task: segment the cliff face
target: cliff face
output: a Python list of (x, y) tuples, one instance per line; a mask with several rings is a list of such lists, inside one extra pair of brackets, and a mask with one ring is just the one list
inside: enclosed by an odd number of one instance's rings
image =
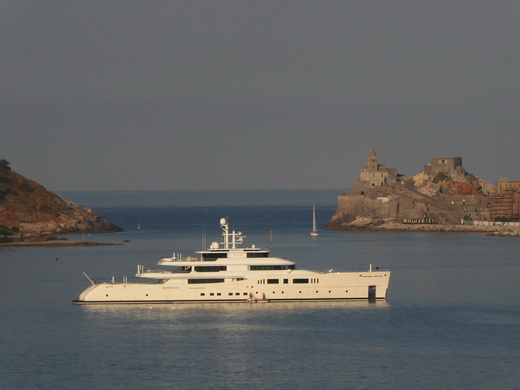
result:
[(62, 197), (47, 190), (39, 184), (11, 170), (6, 161), (2, 160), (0, 164), (0, 241), (6, 242), (13, 241), (19, 241), (37, 238), (43, 238), (57, 234), (109, 232), (120, 231), (121, 229), (103, 218), (91, 209), (74, 203)]
[(378, 163), (373, 149), (369, 155), (369, 164), (362, 166), (360, 175), (354, 184), (352, 191), (339, 195), (337, 209), (325, 228), (336, 229), (374, 226), (391, 223), (448, 224), (452, 225), (459, 224), (466, 220), (490, 221), (491, 197), (496, 192), (494, 186), (475, 176), (466, 172), (462, 165), (462, 158), (434, 158), (431, 163), (425, 165), (424, 170), (414, 175), (392, 175), (393, 171)]

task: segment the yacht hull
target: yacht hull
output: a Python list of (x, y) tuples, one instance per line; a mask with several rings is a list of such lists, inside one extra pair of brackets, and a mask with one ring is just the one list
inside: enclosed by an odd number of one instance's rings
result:
[(214, 302), (289, 301), (333, 301), (356, 300), (386, 300), (390, 271), (367, 272), (352, 272), (289, 274), (264, 275), (256, 279), (251, 279), (236, 281), (231, 280), (218, 283), (191, 284), (186, 280), (171, 280), (161, 283), (97, 283), (87, 288), (73, 304), (81, 304), (156, 304)]

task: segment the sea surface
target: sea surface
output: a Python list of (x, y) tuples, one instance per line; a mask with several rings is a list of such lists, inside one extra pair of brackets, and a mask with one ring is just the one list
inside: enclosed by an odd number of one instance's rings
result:
[[(0, 389), (518, 389), (520, 381), (520, 238), (494, 237), (481, 234), (443, 233), (322, 231), (319, 238), (310, 238), (312, 205), (316, 205), (318, 225), (323, 225), (333, 214), (339, 189), (287, 191), (179, 191), (103, 192), (59, 192), (65, 197), (90, 207), (126, 230), (118, 233), (68, 237), (118, 244), (111, 246), (54, 248), (0, 248)], [(120, 280), (124, 275), (132, 279), (138, 263), (152, 268), (160, 257), (178, 253), (188, 255), (220, 238), (219, 218), (228, 216), (231, 226), (247, 235), (246, 243), (270, 248), (274, 255), (294, 259), (300, 268), (319, 270), (367, 270), (371, 264), (392, 271), (387, 302), (227, 304), (201, 304), (78, 306), (70, 304), (89, 284), (82, 272), (99, 281)]]

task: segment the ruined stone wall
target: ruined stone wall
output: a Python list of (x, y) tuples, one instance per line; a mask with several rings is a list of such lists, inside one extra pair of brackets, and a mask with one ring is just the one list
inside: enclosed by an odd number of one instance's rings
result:
[(397, 212), (397, 199), (390, 199), (386, 197), (372, 198), (362, 195), (343, 194), (338, 197), (338, 204), (336, 213), (345, 216), (357, 217), (362, 216), (369, 216), (373, 218), (388, 219), (395, 219)]
[(456, 167), (462, 166), (462, 158), (458, 157), (438, 157), (432, 158), (430, 164), (431, 168), (431, 172), (434, 173), (440, 172), (447, 173), (453, 172), (458, 168)]
[(371, 218), (375, 220), (380, 220), (398, 222), (427, 219), (433, 223), (446, 224), (459, 224), (463, 219), (469, 221), (486, 221), (490, 220), (489, 200), (483, 196), (444, 195), (439, 197), (426, 197), (405, 188), (394, 188), (387, 191), (383, 189), (372, 190), (363, 195), (351, 192), (342, 194), (338, 198), (338, 205), (333, 220), (350, 221), (361, 218)]

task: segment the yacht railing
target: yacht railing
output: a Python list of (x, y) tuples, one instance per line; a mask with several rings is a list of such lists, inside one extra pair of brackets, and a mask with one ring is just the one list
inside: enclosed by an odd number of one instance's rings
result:
[(171, 257), (167, 257), (159, 259), (161, 263), (180, 262), (184, 262), (188, 261), (191, 262), (203, 261), (203, 259), (198, 257), (184, 257), (184, 258), (180, 256), (179, 257), (175, 256)]
[(159, 274), (186, 274), (191, 272), (191, 269), (183, 270), (155, 270), (145, 270), (143, 265), (138, 265), (137, 268), (137, 275), (150, 274), (158, 273)]

